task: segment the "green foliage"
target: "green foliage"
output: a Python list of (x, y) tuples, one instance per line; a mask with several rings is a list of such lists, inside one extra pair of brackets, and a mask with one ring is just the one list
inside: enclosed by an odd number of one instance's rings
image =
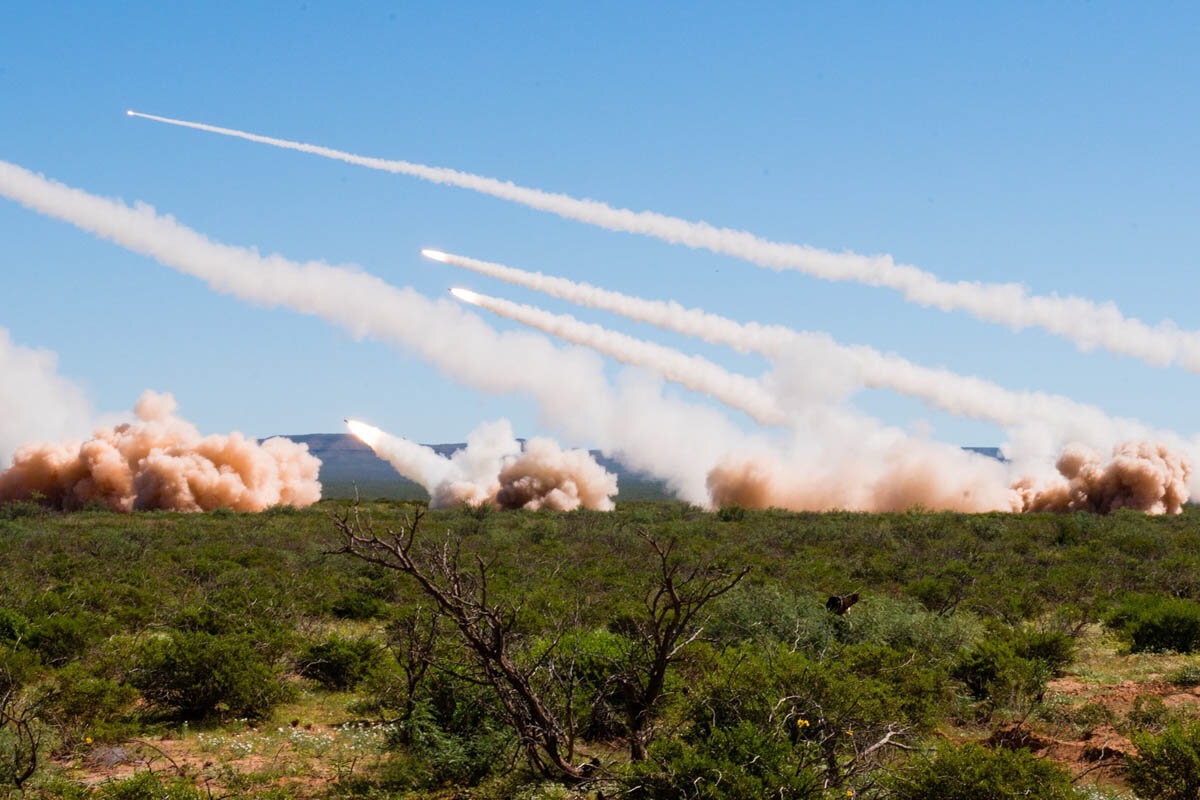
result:
[(631, 796), (656, 800), (758, 800), (765, 797), (793, 800), (825, 798), (820, 776), (816, 770), (798, 765), (794, 745), (778, 732), (767, 731), (749, 722), (740, 722), (732, 726), (712, 729), (706, 737), (690, 741), (668, 738), (661, 739), (651, 746), (650, 760), (634, 764)]
[(378, 643), (368, 638), (347, 639), (333, 634), (322, 642), (310, 644), (302, 652), (299, 658), (300, 674), (316, 681), (325, 689), (346, 690), (357, 686), (380, 659), (383, 650)]
[(51, 722), (57, 730), (62, 748), (68, 750), (76, 746), (86, 737), (98, 742), (121, 740), (131, 731), (119, 723), (138, 696), (138, 691), (131, 686), (106, 678), (93, 676), (82, 664), (72, 663), (54, 673), (52, 681), (42, 688), (39, 704), (43, 709), (44, 718)]
[(278, 670), (257, 651), (249, 637), (177, 631), (148, 641), (140, 649), (131, 682), (141, 691), (146, 700), (167, 711), (186, 718), (199, 718), (213, 715), (263, 717), (289, 694)]
[(7, 520), (18, 520), (24, 518), (33, 518), (46, 516), (50, 514), (48, 507), (33, 500), (24, 500), (20, 501), (11, 501), (0, 505), (0, 521)]
[(446, 784), (473, 786), (510, 761), (514, 745), (512, 733), (490, 715), (473, 695), (479, 688), (458, 684), (453, 690), (448, 682), (429, 700), (418, 703), (410, 717), (398, 725), (393, 744), (396, 752), (388, 769), (389, 783), (398, 788), (427, 789)]
[(342, 619), (363, 620), (386, 618), (389, 612), (389, 606), (384, 600), (361, 591), (350, 591), (337, 598), (330, 607), (335, 616)]
[[(908, 731), (897, 740), (919, 750), (948, 717), (1028, 711), (1052, 676), (1070, 667), (1075, 641), (1062, 631), (1079, 630), (1124, 597), (1107, 621), (1137, 650), (1194, 648), (1196, 603), (1157, 595), (1200, 598), (1200, 509), (1189, 507), (1178, 517), (1072, 515), (795, 513), (734, 508), (708, 513), (681, 503), (622, 503), (614, 513), (517, 513), (462, 508), (431, 511), (425, 525), (434, 546), (445, 533), (461, 540), (464, 564), (478, 556), (490, 566), (488, 594), (505, 607), (522, 607), (513, 658), (544, 687), (567, 675), (573, 683), (549, 694), (558, 711), (571, 699), (579, 763), (595, 753), (622, 752), (627, 731), (619, 671), (632, 643), (620, 621), (636, 618), (655, 575), (631, 529), (673, 539), (697, 563), (715, 556), (754, 570), (743, 583), (705, 608), (702, 635), (668, 673), (668, 686), (656, 711), (656, 756), (635, 770), (661, 795), (736, 796), (782, 787), (800, 796), (810, 771), (826, 781), (829, 761), (852, 773), (834, 783), (874, 797), (884, 771), (909, 774), (919, 756), (887, 746), (860, 760), (861, 750), (897, 726)], [(164, 716), (263, 716), (285, 695), (284, 664), (330, 688), (356, 687), (354, 711), (394, 721), (416, 704), (412, 718), (397, 725), (386, 767), (377, 774), (360, 761), (353, 780), (328, 788), (332, 796), (385, 797), (401, 792), (513, 796), (533, 792), (528, 776), (497, 777), (522, 759), (512, 732), (497, 718), (495, 694), (434, 669), (410, 692), (411, 643), (420, 641), (420, 626), (405, 628), (405, 611), (424, 602), (413, 583), (379, 567), (330, 556), (329, 511), (343, 505), (331, 501), (311, 509), (275, 509), (263, 514), (55, 513), (35, 503), (0, 508), (0, 694), (13, 686), (37, 702), (49, 749), (61, 752), (85, 736), (101, 743), (156, 735)], [(1101, 705), (1042, 704), (1035, 718), (1080, 729), (1113, 723), (1124, 734), (1161, 735), (1182, 716), (1149, 696), (1115, 718)], [(395, 527), (412, 505), (388, 502), (366, 508), (378, 524)], [(841, 617), (824, 610), (828, 596), (860, 591), (862, 600)], [(454, 629), (439, 627), (430, 647), (443, 659), (455, 653)], [(1195, 667), (1165, 676), (1181, 687), (1197, 682)], [(337, 701), (317, 693), (308, 701), (341, 711)], [(329, 640), (304, 638), (314, 631), (343, 631)], [(72, 797), (64, 784), (45, 797)], [(133, 703), (133, 686), (142, 689), (146, 703)], [(627, 769), (600, 756), (617, 776)]]
[(1200, 603), (1190, 600), (1155, 595), (1135, 594), (1127, 597), (1106, 619), (1106, 624), (1124, 635), (1128, 641), (1132, 652), (1174, 651), (1187, 654), (1200, 648)]
[(1200, 685), (1200, 665), (1196, 664), (1191, 664), (1179, 668), (1171, 672), (1164, 676), (1165, 680), (1180, 687), (1192, 687)]
[(1128, 779), (1130, 786), (1142, 796), (1166, 800), (1197, 800), (1200, 796), (1200, 720), (1186, 723), (1173, 722), (1161, 734), (1135, 733), (1132, 739), (1138, 751), (1138, 755), (1127, 757)]
[(1076, 653), (1076, 641), (1064, 632), (1051, 630), (1047, 631), (1031, 630), (1017, 633), (1014, 643), (1014, 653), (1024, 660), (1042, 663), (1052, 676), (1058, 677), (1074, 662)]
[(897, 777), (893, 790), (894, 800), (1068, 800), (1074, 796), (1069, 775), (1049, 761), (1037, 759), (1026, 750), (990, 750), (975, 744), (968, 744), (960, 747), (948, 746), (941, 747), (934, 758)]
[(128, 778), (103, 784), (99, 788), (99, 800), (205, 800), (206, 794), (184, 779), (172, 779), (162, 777), (158, 774), (147, 771), (133, 775)]

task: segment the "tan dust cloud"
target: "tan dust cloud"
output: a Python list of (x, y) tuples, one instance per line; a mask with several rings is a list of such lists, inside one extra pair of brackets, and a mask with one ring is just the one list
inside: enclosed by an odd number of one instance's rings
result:
[(1152, 514), (1179, 514), (1189, 497), (1188, 483), (1194, 467), (1189, 458), (1163, 443), (1151, 441), (1129, 441), (1114, 447), (1111, 459), (1107, 460), (1098, 452), (1080, 445), (1070, 445), (1064, 449), (1055, 466), (1063, 478), (1046, 482), (1024, 479), (1014, 485), (1024, 511), (1066, 511), (1083, 510), (1106, 513), (1122, 508), (1128, 508)]
[(0, 474), (0, 502), (31, 498), (36, 492), (54, 506), (67, 510), (80, 508), (90, 501), (98, 501), (117, 511), (156, 509), (200, 512), (224, 507), (239, 511), (259, 511), (275, 505), (307, 506), (320, 499), (319, 460), (308, 452), (307, 446), (276, 437), (261, 444), (238, 433), (202, 436), (192, 424), (175, 415), (177, 405), (172, 395), (146, 391), (135, 408), (136, 422), (97, 429), (90, 440), (64, 443), (29, 442), (16, 450), (11, 467)]

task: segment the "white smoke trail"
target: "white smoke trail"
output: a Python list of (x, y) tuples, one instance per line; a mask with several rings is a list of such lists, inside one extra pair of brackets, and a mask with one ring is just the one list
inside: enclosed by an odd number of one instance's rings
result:
[[(1028, 391), (1012, 391), (987, 380), (960, 375), (948, 370), (917, 365), (899, 356), (884, 354), (870, 347), (841, 345), (827, 334), (794, 330), (783, 326), (740, 322), (673, 302), (648, 300), (570, 280), (426, 248), (423, 256), (583, 306), (608, 311), (633, 320), (730, 347), (741, 353), (756, 352), (779, 364), (803, 365), (805, 382), (819, 381), (828, 401), (836, 393), (846, 394), (861, 387), (882, 388), (916, 398), (956, 416), (987, 421), (1020, 433), (1010, 456), (1025, 462), (1052, 457), (1065, 443), (1078, 442), (1104, 449), (1129, 439), (1161, 439), (1198, 454), (1197, 444), (1168, 431), (1154, 430), (1137, 420), (1111, 417), (1097, 407), (1059, 395)], [(569, 327), (541, 311), (535, 326), (583, 345), (592, 331), (585, 327), (583, 337), (569, 337), (544, 325)], [(528, 306), (518, 308), (528, 318)]]
[(351, 431), (403, 475), (419, 483), (431, 496), (431, 508), (443, 508), (463, 504), (478, 506), (486, 503), (507, 509), (537, 509), (572, 510), (580, 507), (608, 511), (615, 507), (612, 498), (617, 492), (616, 476), (604, 470), (588, 452), (581, 450), (563, 450), (552, 440), (541, 438), (531, 439), (522, 450), (507, 419), (481, 425), (467, 437), (467, 446), (446, 458), (430, 448), (390, 434), (360, 421), (347, 421)]
[(65, 221), (183, 273), (205, 280), (214, 290), (269, 307), (281, 306), (319, 317), (360, 337), (367, 336), (414, 352), (456, 380), (492, 393), (527, 393), (537, 401), (544, 419), (569, 439), (590, 441), (631, 468), (663, 478), (685, 500), (706, 504), (705, 471), (726, 452), (745, 443), (747, 436), (716, 411), (661, 396), (661, 383), (630, 375), (616, 392), (605, 377), (601, 359), (583, 350), (559, 349), (541, 336), (522, 332), (500, 334), (450, 300), (434, 302), (409, 288), (396, 288), (355, 268), (331, 266), (320, 262), (295, 262), (278, 255), (263, 256), (251, 249), (219, 244), (140, 203), (132, 208), (119, 201), (91, 195), (0, 160), (0, 194), (44, 215)]
[(705, 249), (776, 270), (795, 270), (830, 281), (851, 281), (898, 290), (908, 301), (946, 311), (963, 310), (983, 320), (1006, 325), (1015, 331), (1035, 326), (1074, 342), (1084, 352), (1098, 347), (1161, 367), (1176, 363), (1191, 371), (1200, 373), (1200, 332), (1180, 330), (1171, 320), (1150, 325), (1124, 316), (1113, 302), (1099, 303), (1075, 296), (1035, 295), (1022, 285), (963, 281), (949, 282), (914, 266), (896, 263), (890, 255), (865, 256), (851, 252), (834, 253), (809, 246), (769, 241), (746, 232), (646, 211), (636, 212), (595, 201), (519, 186), (507, 181), (405, 161), (365, 157), (329, 148), (204, 124), (130, 111), (128, 115), (312, 154), (352, 164), (464, 188), (607, 229), (644, 235), (696, 249)]
[(86, 434), (92, 423), (92, 410), (83, 389), (57, 372), (57, 355), (52, 351), (28, 348), (17, 344), (6, 329), (0, 327), (0, 471), (7, 467), (19, 444), (35, 439), (56, 440)]
[(788, 425), (788, 418), (773, 395), (764, 388), (762, 382), (729, 372), (702, 357), (688, 355), (667, 347), (612, 331), (601, 326), (582, 322), (568, 315), (555, 315), (538, 308), (458, 288), (450, 290), (454, 296), (466, 302), (575, 344), (586, 346), (626, 364), (643, 367), (689, 389), (707, 394), (735, 409), (745, 412), (762, 425), (783, 426)]

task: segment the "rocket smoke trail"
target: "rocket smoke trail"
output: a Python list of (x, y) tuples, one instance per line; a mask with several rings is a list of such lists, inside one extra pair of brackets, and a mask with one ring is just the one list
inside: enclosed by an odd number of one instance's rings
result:
[(588, 347), (630, 365), (641, 366), (689, 389), (707, 394), (729, 406), (746, 413), (761, 424), (769, 426), (787, 426), (788, 419), (776, 400), (759, 381), (731, 373), (701, 357), (688, 355), (667, 347), (612, 331), (601, 326), (582, 322), (568, 315), (555, 315), (538, 308), (457, 288), (450, 291), (458, 299), (570, 342)]
[[(787, 453), (742, 432), (715, 411), (663, 397), (660, 383), (632, 374), (614, 391), (597, 356), (580, 349), (560, 349), (540, 335), (524, 332), (501, 334), (448, 300), (436, 303), (410, 289), (399, 289), (361, 271), (315, 262), (297, 262), (245, 248), (218, 244), (141, 203), (134, 207), (67, 187), (11, 164), (0, 162), (0, 194), (43, 214), (66, 221), (185, 274), (204, 279), (212, 289), (269, 307), (283, 306), (416, 353), (455, 379), (488, 392), (524, 392), (536, 401), (545, 420), (572, 439), (593, 441), (633, 468), (664, 478), (684, 499), (707, 505), (712, 501), (754, 503), (797, 508), (902, 509), (915, 504), (968, 511), (1029, 508), (1043, 501), (1048, 490), (1072, 503), (1104, 508), (1122, 504), (1172, 512), (1186, 496), (1191, 464), (1148, 443), (1133, 443), (1107, 465), (1090, 455), (1060, 459), (1058, 484), (1033, 483), (1013, 490), (1006, 466), (937, 442), (923, 442), (839, 408), (806, 410)], [(530, 481), (518, 482), (525, 493), (546, 485), (546, 476), (529, 475)]]
[(615, 507), (611, 497), (617, 493), (617, 478), (598, 464), (591, 454), (583, 450), (563, 450), (552, 440), (541, 438), (530, 439), (524, 447), (517, 441), (507, 420), (485, 423), (468, 435), (466, 447), (446, 457), (427, 447), (387, 433), (378, 428), (356, 420), (346, 422), (352, 432), (404, 476), (419, 483), (431, 496), (431, 508), (441, 508), (464, 504), (475, 506), (489, 504), (504, 509), (548, 509), (566, 511), (581, 507), (608, 512)]
[(660, 385), (635, 375), (626, 376), (617, 392), (606, 379), (600, 358), (581, 350), (558, 348), (541, 336), (523, 332), (499, 333), (449, 299), (435, 302), (408, 288), (397, 288), (356, 268), (290, 260), (278, 255), (261, 255), (255, 250), (216, 243), (145, 204), (130, 206), (57, 183), (10, 163), (0, 161), (0, 194), (46, 216), (63, 220), (180, 272), (206, 281), (213, 290), (269, 307), (285, 307), (326, 320), (360, 337), (367, 336), (415, 353), (457, 381), (492, 393), (524, 393), (536, 399), (543, 418), (569, 439), (590, 441), (634, 469), (661, 477), (685, 500), (706, 504), (705, 470), (725, 453), (746, 443), (748, 436), (715, 410), (663, 397)]
[[(806, 364), (806, 380), (820, 380), (826, 395), (846, 394), (860, 387), (884, 388), (919, 399), (953, 415), (989, 421), (1009, 430), (1048, 427), (1047, 436), (1037, 437), (1038, 451), (1031, 457), (1046, 457), (1068, 442), (1076, 441), (1103, 448), (1128, 439), (1164, 438), (1181, 447), (1196, 447), (1170, 432), (1155, 431), (1135, 420), (1109, 417), (1099, 408), (1061, 396), (1029, 391), (1012, 391), (986, 380), (959, 375), (948, 370), (921, 366), (894, 355), (886, 355), (870, 347), (841, 345), (824, 333), (804, 332), (777, 325), (743, 323), (673, 302), (649, 300), (565, 279), (426, 248), (422, 256), (540, 292), (573, 303), (610, 312), (742, 352), (756, 352), (778, 363)], [(536, 325), (551, 334), (560, 332)], [(579, 338), (563, 337), (584, 344)]]
[(551, 193), (469, 173), (404, 161), (360, 156), (338, 150), (209, 125), (128, 111), (131, 116), (248, 140), (479, 192), (610, 230), (639, 234), (697, 249), (705, 249), (776, 270), (794, 270), (830, 281), (850, 281), (897, 290), (909, 301), (945, 311), (962, 310), (982, 320), (1006, 325), (1015, 330), (1036, 326), (1074, 342), (1080, 350), (1089, 351), (1098, 347), (1161, 367), (1176, 363), (1191, 371), (1200, 373), (1200, 332), (1179, 330), (1170, 320), (1151, 325), (1124, 316), (1112, 302), (1098, 303), (1084, 298), (1035, 295), (1019, 284), (1000, 284), (963, 281), (949, 282), (914, 266), (895, 263), (890, 255), (867, 256), (848, 252), (836, 253), (809, 246), (770, 241), (746, 232), (646, 211), (637, 212), (563, 194)]

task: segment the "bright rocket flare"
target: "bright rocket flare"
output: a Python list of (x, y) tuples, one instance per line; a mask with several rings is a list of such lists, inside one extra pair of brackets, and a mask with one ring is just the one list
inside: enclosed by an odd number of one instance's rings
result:
[(352, 434), (373, 449), (380, 441), (385, 433), (380, 429), (358, 420), (344, 419), (345, 423)]
[(480, 295), (470, 290), (456, 287), (450, 289), (451, 294), (458, 299), (472, 305), (480, 305)]
[(449, 258), (448, 254), (438, 250), (426, 248), (421, 250), (421, 255), (432, 260), (445, 263)]

